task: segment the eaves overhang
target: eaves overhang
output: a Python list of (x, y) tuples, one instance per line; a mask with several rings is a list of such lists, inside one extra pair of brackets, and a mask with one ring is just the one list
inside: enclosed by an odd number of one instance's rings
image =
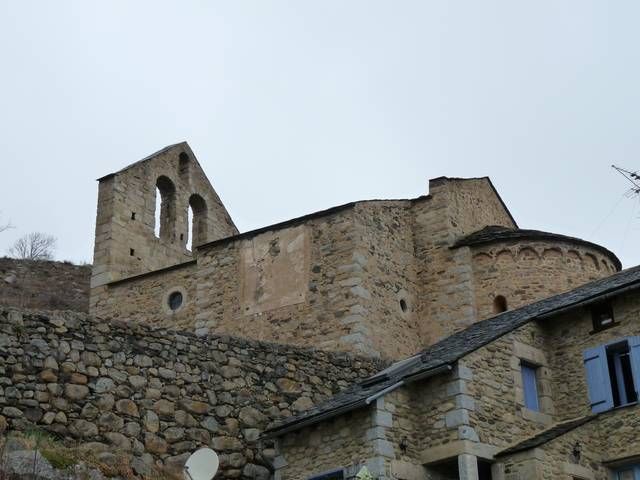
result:
[(610, 259), (619, 272), (622, 268), (622, 264), (618, 257), (610, 250), (598, 244), (576, 237), (536, 230), (528, 229), (513, 229), (495, 225), (491, 225), (458, 239), (450, 248), (454, 249), (465, 246), (470, 247), (491, 244), (524, 241), (539, 241), (560, 242), (579, 245), (599, 252)]

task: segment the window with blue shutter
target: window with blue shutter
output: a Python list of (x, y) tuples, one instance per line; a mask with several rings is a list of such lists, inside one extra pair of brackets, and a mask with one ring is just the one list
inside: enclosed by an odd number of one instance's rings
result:
[(523, 384), (523, 390), (525, 407), (531, 410), (539, 411), (539, 400), (537, 384), (537, 367), (523, 362), (521, 364), (521, 368)]
[(614, 407), (638, 402), (638, 390), (640, 386), (640, 337), (631, 337), (621, 341), (617, 341), (590, 349), (584, 352), (584, 359), (590, 403), (593, 412), (597, 413), (608, 410)]

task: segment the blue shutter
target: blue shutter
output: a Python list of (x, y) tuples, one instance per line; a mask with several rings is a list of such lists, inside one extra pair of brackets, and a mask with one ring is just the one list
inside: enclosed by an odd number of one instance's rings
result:
[(525, 364), (521, 365), (523, 384), (524, 399), (526, 408), (537, 411), (539, 411), (539, 404), (537, 388), (536, 373), (536, 368)]
[(585, 366), (588, 391), (591, 408), (594, 413), (602, 412), (613, 408), (613, 399), (611, 383), (608, 368), (606, 350), (606, 346), (603, 345), (584, 351), (584, 366)]
[(632, 367), (635, 389), (638, 394), (638, 398), (640, 401), (640, 337), (636, 336), (630, 337), (628, 339), (630, 358)]

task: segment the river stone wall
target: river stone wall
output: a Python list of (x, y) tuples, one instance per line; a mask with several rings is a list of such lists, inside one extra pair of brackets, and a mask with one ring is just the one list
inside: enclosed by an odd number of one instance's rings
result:
[(29, 311), (0, 307), (0, 430), (23, 430), (36, 426), (54, 433), (67, 441), (98, 450), (106, 448), (130, 451), (139, 470), (154, 464), (177, 472), (192, 450), (208, 445), (220, 454), (221, 472), (217, 478), (268, 478), (270, 462), (275, 453), (272, 445), (260, 439), (261, 432), (272, 422), (308, 408), (356, 381), (369, 376), (384, 366), (376, 359), (221, 336), (196, 337), (192, 334), (133, 324), (98, 321), (82, 313)]

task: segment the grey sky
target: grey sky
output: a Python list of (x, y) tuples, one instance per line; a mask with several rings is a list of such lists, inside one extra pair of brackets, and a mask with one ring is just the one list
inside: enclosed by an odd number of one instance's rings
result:
[(98, 178), (176, 141), (187, 139), (241, 232), (357, 199), (414, 197), (426, 193), (428, 177), (489, 175), (521, 227), (542, 229), (591, 239), (615, 251), (627, 267), (640, 263), (640, 224), (638, 200), (622, 197), (628, 185), (609, 167), (613, 162), (631, 169), (640, 168), (640, 28), (640, 2), (623, 0), (449, 1), (184, 1), (0, 0), (0, 210), (17, 228), (0, 235), (0, 255), (22, 234), (38, 229), (59, 237), (57, 258), (91, 262)]

